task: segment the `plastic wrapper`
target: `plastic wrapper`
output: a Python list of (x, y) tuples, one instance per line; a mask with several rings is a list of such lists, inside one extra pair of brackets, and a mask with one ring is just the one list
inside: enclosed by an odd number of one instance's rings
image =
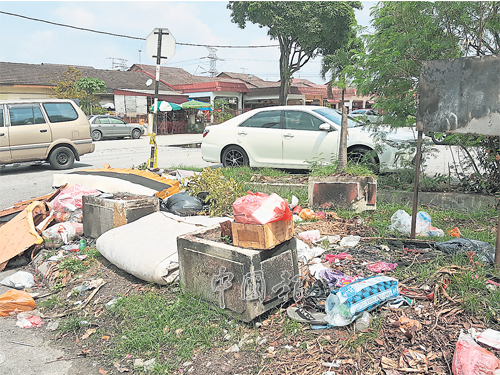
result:
[(1, 284), (7, 286), (12, 287), (18, 289), (29, 288), (33, 286), (35, 282), (34, 277), (31, 273), (24, 271), (18, 271), (12, 275), (5, 278), (1, 282)]
[(41, 327), (45, 323), (41, 321), (41, 317), (39, 312), (35, 310), (36, 311), (28, 312), (24, 312), (20, 313), (17, 315), (17, 319), (16, 326), (23, 328)]
[(305, 208), (300, 211), (299, 216), (301, 219), (305, 220), (324, 219), (325, 217), (325, 215), (323, 211), (316, 213), (313, 210)]
[(371, 271), (377, 273), (379, 273), (393, 270), (397, 267), (397, 263), (396, 263), (377, 262), (372, 264), (367, 265), (367, 268)]
[(174, 214), (181, 216), (192, 216), (197, 214), (204, 209), (202, 201), (197, 197), (195, 197), (183, 192), (180, 192), (169, 197), (166, 202), (165, 206), (166, 210)]
[(305, 231), (298, 234), (299, 238), (305, 241), (315, 241), (319, 239), (320, 238), (320, 234), (319, 230), (308, 230), (310, 231)]
[[(416, 218), (416, 224), (415, 231), (417, 235), (424, 236), (432, 236), (441, 237), (445, 235), (442, 230), (431, 226), (431, 217), (427, 212), (423, 211), (418, 211)], [(391, 216), (391, 224), (389, 228), (390, 230), (397, 231), (404, 234), (411, 234), (411, 222), (412, 218), (406, 211), (402, 210), (398, 210)]]
[(54, 215), (54, 219), (58, 222), (69, 222), (67, 221), (82, 223), (83, 221), (83, 210), (81, 209), (76, 209), (73, 211), (64, 211), (62, 212), (56, 211)]
[(453, 357), (452, 368), (453, 375), (500, 375), (500, 360), (488, 350), (478, 345), (474, 340), (471, 335), (461, 332), (456, 345), (455, 352)]
[(55, 225), (47, 229), (42, 232), (42, 236), (44, 240), (44, 247), (47, 249), (55, 249), (74, 240), (78, 236), (83, 235), (83, 226), (81, 223), (69, 222), (63, 222)]
[(465, 254), (470, 251), (474, 251), (477, 258), (484, 263), (494, 263), (495, 255), (495, 248), (490, 244), (486, 242), (475, 240), (469, 239), (465, 237), (460, 237), (448, 241), (442, 242), (436, 242), (435, 247), (439, 250), (449, 255)]
[(53, 204), (53, 209), (58, 212), (72, 212), (76, 210), (82, 208), (82, 195), (98, 195), (101, 193), (99, 191), (92, 189), (86, 187), (78, 184), (75, 184), (61, 191), (61, 193), (54, 199)]
[(364, 311), (371, 311), (382, 304), (392, 300), (399, 296), (398, 283), (396, 279), (384, 276), (376, 276), (371, 278), (355, 281), (343, 287), (335, 294), (333, 292), (328, 297), (326, 301), (326, 311), (327, 315), (324, 319), (332, 326), (344, 326), (351, 323), (363, 314)]
[(275, 193), (268, 195), (260, 192), (254, 193), (248, 192), (248, 195), (238, 198), (233, 204), (233, 213), (235, 222), (245, 224), (255, 224), (259, 225), (277, 221), (288, 221), (292, 219), (292, 214), (286, 201)]
[(32, 310), (36, 307), (36, 303), (30, 295), (26, 292), (18, 290), (10, 290), (0, 295), (0, 316), (7, 316), (11, 313), (18, 311), (28, 311)]

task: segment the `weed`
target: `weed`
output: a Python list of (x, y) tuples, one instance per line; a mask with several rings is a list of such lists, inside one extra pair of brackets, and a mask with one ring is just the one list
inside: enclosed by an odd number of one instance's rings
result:
[(58, 328), (61, 331), (65, 333), (68, 332), (77, 332), (82, 326), (82, 321), (79, 317), (75, 316), (71, 316), (61, 321), (61, 322)]
[(82, 251), (81, 253), (82, 255), (86, 255), (89, 257), (86, 259), (91, 260), (97, 260), (100, 256), (100, 252), (96, 249), (98, 248), (92, 247), (94, 248), (87, 248), (87, 249)]
[(221, 240), (228, 244), (232, 244), (232, 239), (227, 235), (222, 237), (221, 236)]
[(89, 267), (87, 262), (84, 262), (76, 258), (66, 258), (62, 260), (61, 261), (58, 266), (59, 270), (67, 270), (73, 274), (78, 273), (84, 271)]
[(64, 306), (64, 303), (57, 298), (56, 296), (53, 296), (48, 299), (44, 301), (39, 302), (38, 305), (39, 308), (48, 309), (52, 309), (56, 307)]
[(61, 283), (63, 282), (59, 282), (55, 284), (50, 288), (52, 291), (56, 291), (58, 292), (65, 287), (65, 284)]

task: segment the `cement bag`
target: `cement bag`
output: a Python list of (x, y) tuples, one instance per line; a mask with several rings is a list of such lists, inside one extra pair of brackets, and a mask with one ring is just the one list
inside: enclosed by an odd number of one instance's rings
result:
[(101, 235), (96, 242), (96, 247), (103, 256), (118, 267), (142, 280), (163, 285), (174, 280), (169, 276), (178, 268), (177, 241), (177, 236), (201, 229), (199, 225), (210, 226), (226, 220), (228, 218), (203, 218), (205, 222), (199, 222), (203, 219), (194, 217), (191, 224), (189, 216), (182, 218), (171, 213), (155, 212), (131, 223), (110, 230)]

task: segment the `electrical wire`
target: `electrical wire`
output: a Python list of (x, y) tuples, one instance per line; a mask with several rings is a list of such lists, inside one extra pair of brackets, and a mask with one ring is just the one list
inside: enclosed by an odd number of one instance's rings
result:
[[(132, 39), (139, 40), (146, 40), (146, 38), (134, 37), (121, 34), (106, 32), (85, 28), (64, 24), (54, 22), (21, 15), (7, 12), (3, 11), (0, 11), (0, 14), (3, 14), (22, 18), (30, 20), (54, 25), (63, 27), (72, 28), (78, 30), (86, 31), (100, 34)], [(218, 45), (198, 44), (188, 43), (184, 43), (176, 42), (177, 45), (190, 46), (204, 47), (225, 48), (258, 48), (279, 47), (279, 45), (271, 45), (249, 46), (236, 46)]]

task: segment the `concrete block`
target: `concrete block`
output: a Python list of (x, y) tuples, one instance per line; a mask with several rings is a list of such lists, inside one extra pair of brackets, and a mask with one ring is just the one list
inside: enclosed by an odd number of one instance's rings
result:
[(180, 283), (184, 289), (222, 308), (230, 315), (240, 320), (248, 322), (293, 297), (294, 287), (300, 288), (299, 277), (293, 277), (299, 274), (297, 259), (296, 239), (292, 238), (269, 250), (255, 250), (242, 248), (204, 238), (204, 234), (210, 231), (219, 230), (219, 226), (214, 226), (177, 237), (180, 277)]
[(350, 208), (358, 212), (376, 209), (376, 203), (377, 181), (375, 178), (366, 176), (327, 176), (325, 177), (315, 177), (309, 179), (308, 189), (309, 207), (314, 208), (328, 209), (345, 208)]
[(127, 224), (152, 213), (159, 211), (159, 202), (158, 198), (149, 196), (144, 196), (127, 193), (118, 193), (109, 198), (105, 197), (84, 195), (82, 199), (83, 219), (83, 227), (84, 235), (88, 237), (97, 238), (108, 230)]

